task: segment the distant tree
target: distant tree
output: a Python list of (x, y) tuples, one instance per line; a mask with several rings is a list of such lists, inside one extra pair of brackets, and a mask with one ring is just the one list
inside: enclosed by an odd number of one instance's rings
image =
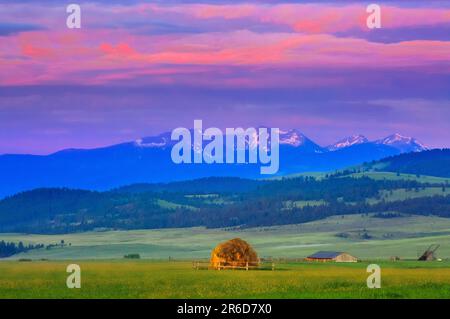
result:
[(31, 244), (27, 246), (24, 245), (23, 242), (18, 242), (20, 243), (16, 244), (12, 242), (6, 242), (2, 240), (0, 243), (0, 258), (5, 258), (19, 253), (28, 251), (29, 250), (42, 248), (43, 246), (42, 244), (34, 245)]
[(135, 254), (130, 254), (124, 255), (124, 258), (127, 259), (140, 259), (140, 254), (139, 254), (133, 253)]
[(364, 232), (361, 236), (361, 238), (367, 240), (372, 238), (373, 237), (369, 235), (368, 232)]

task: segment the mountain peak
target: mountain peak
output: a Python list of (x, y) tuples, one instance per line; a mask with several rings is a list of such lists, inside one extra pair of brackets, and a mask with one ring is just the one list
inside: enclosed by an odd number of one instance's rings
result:
[(404, 136), (398, 133), (393, 134), (388, 136), (382, 139), (375, 141), (376, 144), (381, 144), (394, 147), (398, 149), (402, 152), (416, 152), (426, 150), (429, 148), (423, 144), (416, 139), (412, 137)]
[(280, 130), (280, 144), (284, 144), (289, 145), (296, 147), (303, 145), (308, 138), (303, 134), (297, 130), (295, 129), (290, 129), (288, 130)]
[(388, 136), (381, 140), (384, 144), (390, 144), (399, 142), (408, 143), (412, 143), (410, 142), (414, 139), (411, 137), (404, 136), (399, 133), (395, 133)]
[(359, 134), (355, 135), (353, 135), (349, 137), (343, 138), (345, 139), (340, 140), (334, 144), (327, 147), (328, 150), (333, 151), (344, 148), (359, 144), (361, 144), (369, 142), (367, 138), (363, 135)]

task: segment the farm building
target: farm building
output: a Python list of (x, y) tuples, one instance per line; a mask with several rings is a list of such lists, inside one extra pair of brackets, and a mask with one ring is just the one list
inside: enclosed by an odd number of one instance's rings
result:
[(316, 261), (325, 262), (329, 261), (340, 262), (357, 262), (358, 260), (357, 258), (347, 253), (343, 252), (321, 251), (307, 257), (306, 260), (309, 261)]
[(419, 258), (418, 260), (421, 261), (432, 261), (437, 260), (436, 256), (435, 255), (436, 250), (441, 246), (439, 245), (433, 244), (428, 247), (428, 248)]

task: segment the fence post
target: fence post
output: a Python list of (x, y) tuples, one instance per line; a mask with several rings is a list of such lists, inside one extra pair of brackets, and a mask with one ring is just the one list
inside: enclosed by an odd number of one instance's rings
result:
[(220, 261), (218, 264), (218, 270), (220, 271), (221, 270), (220, 265)]
[(250, 270), (249, 269), (249, 265), (247, 261), (246, 263), (246, 271)]
[(276, 270), (275, 269), (275, 263), (272, 262), (272, 271)]

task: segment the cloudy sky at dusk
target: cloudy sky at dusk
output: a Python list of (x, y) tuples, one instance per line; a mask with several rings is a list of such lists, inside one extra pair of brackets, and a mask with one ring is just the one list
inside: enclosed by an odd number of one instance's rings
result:
[[(203, 119), (204, 126), (227, 127), (266, 126), (297, 129), (323, 146), (349, 135), (364, 134), (370, 139), (377, 139), (396, 132), (415, 137), (430, 147), (450, 147), (450, 1), (378, 1), (382, 8), (382, 29), (369, 30), (366, 25), (366, 2), (334, 1), (167, 1), (0, 1), (0, 153), (24, 153), (45, 154), (65, 148), (91, 148), (127, 141), (168, 131), (180, 126), (192, 128), (194, 119)], [(82, 29), (66, 28), (66, 4), (78, 2), (82, 10)]]

